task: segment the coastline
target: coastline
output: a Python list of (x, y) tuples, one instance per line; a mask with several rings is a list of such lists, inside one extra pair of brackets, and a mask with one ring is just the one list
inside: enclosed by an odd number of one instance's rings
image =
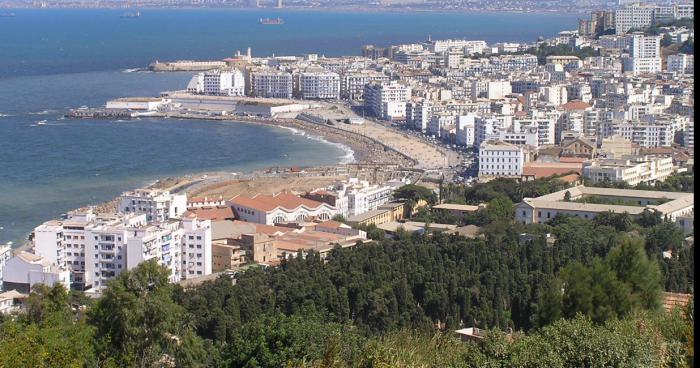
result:
[[(342, 159), (333, 166), (306, 166), (301, 163), (292, 166), (303, 170), (325, 172), (350, 164), (367, 165), (395, 165), (400, 162), (409, 165), (415, 164), (411, 160), (387, 146), (359, 134), (310, 123), (295, 119), (259, 119), (247, 117), (199, 117), (183, 116), (172, 114), (165, 114), (152, 117), (164, 119), (213, 120), (232, 123), (264, 125), (289, 130), (294, 134), (304, 136), (308, 139), (336, 146), (346, 152)], [(203, 186), (200, 190), (204, 189), (220, 180), (225, 180), (232, 173), (219, 170), (217, 171), (198, 171), (174, 176), (160, 177), (155, 177), (144, 187), (166, 189), (187, 192), (191, 187)], [(254, 182), (261, 178), (267, 178), (269, 173), (273, 170), (279, 170), (281, 167), (267, 167), (259, 169), (237, 172), (238, 177)], [(107, 213), (116, 211), (116, 197), (96, 205), (90, 206), (80, 205), (71, 211), (76, 211), (93, 207), (97, 213)], [(26, 251), (33, 247), (29, 239), (31, 231), (23, 236), (21, 240), (13, 244), (13, 252)]]

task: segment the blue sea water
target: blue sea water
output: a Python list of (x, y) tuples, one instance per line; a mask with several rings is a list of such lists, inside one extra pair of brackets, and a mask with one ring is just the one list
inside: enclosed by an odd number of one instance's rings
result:
[[(495, 41), (528, 41), (576, 26), (576, 16), (521, 14), (353, 13), (231, 10), (143, 10), (139, 19), (120, 18), (121, 10), (35, 10), (17, 9), (15, 18), (0, 18), (0, 243), (11, 241), (17, 243), (37, 225), (73, 208), (105, 201), (125, 190), (147, 184), (161, 177), (212, 170), (244, 171), (275, 165), (283, 166), (329, 164), (341, 161), (347, 153), (336, 146), (319, 142), (283, 129), (248, 124), (181, 120), (143, 119), (136, 121), (64, 120), (60, 118), (68, 108), (103, 105), (107, 99), (125, 96), (155, 96), (161, 91), (184, 88), (191, 75), (187, 73), (124, 73), (122, 69), (144, 67), (154, 60), (223, 58), (251, 46), (255, 55), (319, 53), (333, 56), (358, 54), (363, 43), (383, 45), (424, 40), (429, 33), (433, 38), (458, 37)], [(263, 26), (256, 24), (259, 17), (278, 17), (285, 18), (285, 25)]]

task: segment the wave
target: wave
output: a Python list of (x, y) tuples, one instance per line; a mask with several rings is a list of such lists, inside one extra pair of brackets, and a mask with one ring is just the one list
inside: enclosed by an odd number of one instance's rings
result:
[(0, 118), (5, 117), (10, 117), (14, 115), (8, 114), (0, 113)]
[(307, 138), (313, 140), (321, 142), (330, 145), (334, 146), (340, 149), (345, 153), (340, 159), (340, 164), (346, 164), (350, 163), (355, 162), (355, 158), (354, 151), (348, 146), (344, 144), (335, 142), (331, 142), (324, 138), (319, 136), (308, 135), (304, 134)]
[(35, 112), (31, 112), (27, 113), (30, 115), (47, 115), (58, 111), (56, 110), (41, 110), (43, 111)]

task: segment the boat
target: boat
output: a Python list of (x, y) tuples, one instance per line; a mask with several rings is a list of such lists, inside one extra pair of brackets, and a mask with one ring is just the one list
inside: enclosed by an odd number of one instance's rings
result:
[(125, 13), (121, 15), (121, 18), (138, 18), (141, 16), (140, 11), (138, 11), (134, 13)]
[(14, 13), (0, 13), (0, 17), (16, 17), (16, 14)]
[(46, 120), (43, 120), (35, 122), (37, 126), (38, 125), (46, 125), (48, 121)]
[(276, 17), (278, 18), (260, 18), (259, 20), (259, 24), (266, 25), (279, 25), (284, 24), (284, 20), (282, 18)]

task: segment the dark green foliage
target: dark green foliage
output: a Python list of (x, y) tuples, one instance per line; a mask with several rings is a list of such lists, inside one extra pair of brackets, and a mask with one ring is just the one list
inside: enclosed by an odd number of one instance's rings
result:
[(168, 271), (153, 260), (143, 263), (133, 270), (125, 271), (112, 281), (103, 295), (89, 314), (89, 322), (96, 327), (96, 344), (101, 354), (100, 359), (110, 364), (121, 366), (151, 367), (165, 355), (175, 359), (179, 364), (190, 366), (203, 359), (204, 351), (189, 351), (201, 347), (187, 325), (184, 308), (175, 303), (172, 298), (174, 287), (168, 280)]
[(597, 323), (603, 323), (609, 320), (623, 317), (635, 310), (655, 310), (660, 307), (661, 275), (657, 263), (647, 257), (641, 240), (632, 240), (626, 239), (618, 246), (611, 250), (605, 260), (595, 258), (589, 267), (579, 262), (575, 262), (562, 269), (558, 279), (555, 279), (541, 299), (537, 316), (540, 323), (550, 323), (560, 311), (565, 318), (574, 318), (578, 313), (588, 317)]
[(432, 204), (436, 203), (437, 199), (435, 192), (425, 187), (413, 184), (409, 184), (401, 187), (397, 189), (394, 193), (394, 199), (399, 200), (405, 200), (413, 203), (414, 204), (421, 200), (425, 200), (428, 204)]

